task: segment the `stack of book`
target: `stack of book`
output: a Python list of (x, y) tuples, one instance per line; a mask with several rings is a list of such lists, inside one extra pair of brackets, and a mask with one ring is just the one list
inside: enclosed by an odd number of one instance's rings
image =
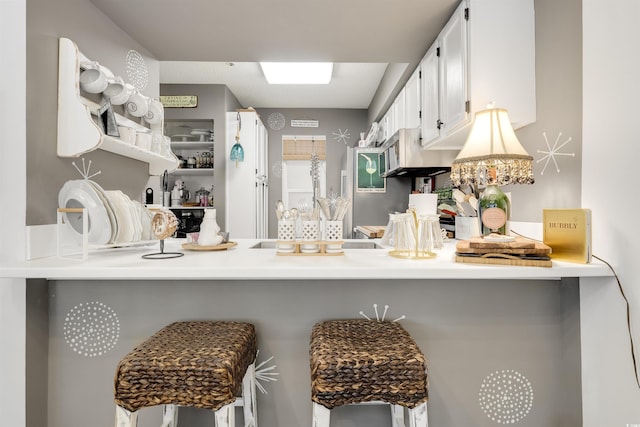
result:
[(551, 257), (555, 260), (578, 263), (590, 263), (592, 256), (591, 209), (543, 209), (543, 239), (544, 243), (552, 248), (552, 253)]

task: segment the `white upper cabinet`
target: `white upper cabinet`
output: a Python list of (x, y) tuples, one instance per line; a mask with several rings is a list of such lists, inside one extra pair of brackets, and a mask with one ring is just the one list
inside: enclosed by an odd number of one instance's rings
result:
[(421, 121), (421, 80), (420, 76), (421, 72), (421, 68), (419, 65), (407, 82), (405, 86), (404, 93), (405, 106), (404, 111), (404, 128), (408, 128), (415, 129), (420, 127)]
[(422, 140), (422, 144), (426, 145), (440, 137), (439, 84), (439, 64), (438, 51), (439, 45), (437, 40), (427, 52), (421, 63), (421, 75), (422, 97), (421, 103), (422, 107), (421, 116)]
[(390, 136), (397, 132), (400, 129), (406, 127), (405, 120), (405, 88), (403, 88), (396, 98), (392, 106), (393, 115), (392, 113), (393, 123)]
[(492, 102), (498, 107), (508, 109), (514, 130), (536, 121), (535, 76), (535, 25), (534, 0), (463, 0), (421, 62), (422, 76), (422, 143), (424, 148), (443, 149), (460, 149), (464, 143), (469, 126), (475, 113), (484, 109)]
[(465, 18), (466, 4), (462, 2), (438, 37), (439, 51), (439, 73), (441, 85), (440, 90), (440, 133), (445, 136), (450, 134), (468, 119), (468, 113), (466, 105), (468, 99), (467, 82), (467, 27)]

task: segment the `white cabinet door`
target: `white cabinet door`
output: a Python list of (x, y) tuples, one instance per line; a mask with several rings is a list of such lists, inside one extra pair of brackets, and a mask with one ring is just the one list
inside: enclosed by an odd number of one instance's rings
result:
[[(229, 231), (231, 236), (237, 238), (266, 238), (267, 229), (266, 224), (267, 208), (266, 192), (267, 168), (266, 163), (267, 147), (266, 130), (255, 112), (241, 111), (239, 115), (240, 119), (240, 142), (244, 150), (244, 161), (236, 163), (226, 158), (226, 169), (225, 173), (226, 195), (225, 203), (226, 231)], [(227, 113), (227, 145), (225, 153), (229, 153), (235, 141), (236, 131), (238, 124), (238, 113)]]
[(467, 27), (465, 17), (466, 2), (462, 2), (439, 36), (440, 58), (440, 76), (441, 80), (440, 101), (440, 119), (442, 123), (441, 131), (446, 135), (453, 131), (462, 124), (466, 123), (468, 119), (467, 100), (468, 102), (467, 73)]
[(420, 64), (422, 72), (421, 82), (422, 90), (421, 115), (422, 145), (425, 146), (440, 137), (439, 93), (439, 60), (437, 52), (439, 45), (437, 40), (427, 52)]
[(392, 135), (402, 128), (406, 127), (405, 120), (405, 87), (401, 91), (397, 96), (392, 106), (393, 114), (393, 126), (391, 134)]
[(256, 238), (267, 238), (268, 228), (267, 220), (268, 216), (268, 158), (267, 160), (268, 135), (265, 127), (262, 122), (256, 119), (257, 132), (256, 151), (256, 204)]
[(405, 85), (404, 93), (405, 91), (404, 126), (406, 128), (415, 129), (420, 127), (421, 123), (421, 87), (420, 80), (421, 68), (419, 64), (416, 69)]

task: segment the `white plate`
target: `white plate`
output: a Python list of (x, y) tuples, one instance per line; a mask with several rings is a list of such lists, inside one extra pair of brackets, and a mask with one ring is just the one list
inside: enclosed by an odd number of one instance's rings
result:
[(114, 243), (118, 244), (125, 243), (129, 243), (133, 241), (135, 230), (133, 225), (129, 207), (122, 192), (118, 190), (104, 192), (106, 194), (114, 209), (116, 218), (118, 223), (118, 231)]
[(153, 236), (151, 228), (151, 220), (152, 216), (149, 210), (140, 203), (136, 201), (132, 201), (138, 210), (139, 218), (140, 216), (141, 234), (141, 241), (149, 240), (153, 239)]
[(126, 199), (129, 209), (132, 220), (132, 224), (134, 229), (134, 235), (131, 242), (136, 242), (142, 240), (142, 231), (140, 215), (139, 211), (133, 202), (129, 197), (125, 195)]
[[(83, 208), (87, 210), (88, 218), (88, 239), (89, 243), (99, 245), (108, 244), (110, 240), (112, 232), (111, 222), (104, 204), (93, 187), (89, 184), (88, 180), (72, 180), (65, 183), (59, 193), (58, 198), (59, 207), (64, 208)], [(64, 219), (69, 228), (76, 237), (82, 239), (82, 224), (81, 217), (76, 214), (64, 213)]]
[(117, 233), (118, 228), (117, 224), (117, 220), (115, 216), (115, 212), (104, 191), (101, 186), (94, 182), (95, 181), (88, 180), (89, 183), (94, 189), (102, 201), (104, 205), (108, 215), (111, 225), (112, 230), (110, 239), (108, 244), (114, 243)]

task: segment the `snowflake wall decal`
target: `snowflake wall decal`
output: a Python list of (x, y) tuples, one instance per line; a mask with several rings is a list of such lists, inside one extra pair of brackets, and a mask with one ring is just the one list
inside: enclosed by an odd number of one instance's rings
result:
[(533, 388), (529, 380), (522, 374), (514, 370), (501, 370), (488, 375), (484, 380), (481, 385), (479, 393), (479, 402), (480, 406), (487, 416), (493, 421), (499, 424), (514, 424), (526, 417), (531, 410), (533, 405)]
[(282, 176), (282, 163), (283, 162), (279, 161), (272, 164), (271, 169), (272, 174), (274, 177), (281, 178)]
[(346, 128), (343, 132), (340, 128), (338, 131), (333, 133), (333, 139), (337, 141), (337, 142), (341, 142), (345, 144), (345, 146), (350, 139), (350, 134)]
[(149, 72), (143, 57), (140, 53), (134, 50), (129, 50), (126, 56), (126, 71), (130, 82), (140, 91), (144, 90), (148, 84)]
[(93, 301), (94, 302), (82, 303), (72, 308), (65, 317), (63, 329), (63, 333), (65, 341), (74, 352), (87, 357), (91, 357), (102, 356), (114, 348), (118, 340), (120, 331), (120, 326), (118, 318), (114, 310), (101, 302)]
[(555, 156), (567, 156), (574, 157), (576, 153), (568, 153), (560, 152), (558, 151), (570, 142), (571, 142), (572, 138), (570, 137), (558, 146), (558, 143), (562, 135), (561, 131), (554, 142), (553, 147), (551, 147), (547, 138), (546, 132), (543, 132), (543, 134), (548, 151), (537, 150), (538, 153), (545, 154), (536, 162), (539, 163), (545, 161), (541, 174), (542, 176), (551, 159), (555, 165), (557, 173), (559, 173), (560, 169), (557, 161)]
[(282, 129), (285, 125), (285, 117), (282, 113), (276, 112), (274, 112), (269, 115), (267, 119), (268, 124), (271, 129), (277, 131)]
[[(373, 304), (374, 311), (376, 319), (376, 320), (380, 322), (384, 321), (388, 311), (389, 307), (389, 305), (384, 305), (384, 310), (381, 316), (379, 314), (378, 310), (378, 306), (377, 304)], [(391, 321), (393, 322), (397, 322), (406, 318), (405, 314)], [(359, 314), (368, 320), (372, 320), (369, 316), (365, 315), (363, 311), (360, 311)]]
[[(257, 364), (255, 368), (256, 386), (263, 394), (268, 394), (265, 388), (260, 382), (271, 382), (278, 381), (276, 377), (280, 374), (276, 372), (271, 372), (276, 368), (276, 364), (269, 366), (263, 366), (267, 363), (273, 360), (274, 356), (271, 357)], [(257, 361), (259, 354), (259, 350), (258, 349), (256, 356)]]

